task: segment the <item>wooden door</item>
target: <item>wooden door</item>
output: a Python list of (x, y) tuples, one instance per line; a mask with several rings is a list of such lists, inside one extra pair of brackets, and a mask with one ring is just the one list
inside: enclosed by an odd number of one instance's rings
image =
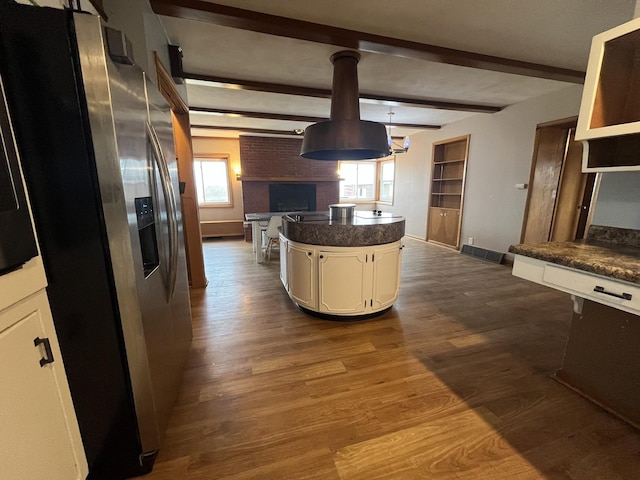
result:
[(583, 149), (582, 143), (574, 141), (575, 133), (575, 128), (570, 128), (566, 153), (562, 167), (556, 204), (552, 222), (550, 241), (570, 241), (583, 238), (591, 195), (596, 174), (583, 174), (581, 169)]
[(528, 209), (524, 227), (522, 243), (536, 243), (548, 241), (550, 236), (560, 177), (567, 141), (567, 129), (560, 127), (539, 128), (536, 137), (536, 147), (534, 153), (533, 175), (529, 185)]
[(575, 127), (575, 120), (567, 120), (539, 126), (536, 135), (536, 141), (529, 184), (529, 189), (520, 243), (537, 243), (549, 241), (570, 241), (583, 238), (595, 178), (594, 174), (583, 174), (581, 170), (582, 143), (574, 141)]

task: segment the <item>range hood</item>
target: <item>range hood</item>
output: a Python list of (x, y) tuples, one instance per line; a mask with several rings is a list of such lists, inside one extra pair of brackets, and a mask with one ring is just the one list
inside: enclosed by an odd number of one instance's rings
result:
[(353, 51), (341, 51), (331, 55), (331, 60), (334, 65), (330, 120), (313, 124), (305, 129), (301, 152), (301, 156), (308, 159), (325, 160), (361, 160), (385, 157), (389, 155), (389, 148), (386, 129), (382, 124), (375, 122), (360, 120), (358, 80), (357, 75), (357, 65), (360, 59), (360, 53)]

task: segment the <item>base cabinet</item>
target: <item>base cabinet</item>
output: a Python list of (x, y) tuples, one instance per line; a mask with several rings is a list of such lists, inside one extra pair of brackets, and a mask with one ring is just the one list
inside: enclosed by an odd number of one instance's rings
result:
[(288, 240), (281, 233), (279, 236), (280, 252), (282, 253), (279, 255), (280, 261), (280, 278), (285, 290), (289, 290), (288, 283), (288, 271), (287, 256), (286, 252), (288, 247)]
[(402, 250), (402, 241), (384, 245), (364, 247), (331, 247), (302, 244), (287, 240), (286, 261), (282, 262), (280, 267), (288, 270), (280, 277), (288, 280), (282, 282), (291, 299), (300, 306), (325, 314), (350, 316), (374, 313), (390, 307), (397, 298), (399, 292)]
[(317, 309), (318, 300), (317, 289), (317, 252), (315, 249), (303, 244), (298, 244), (294, 242), (288, 242), (286, 253), (287, 253), (287, 263), (288, 292), (293, 301), (299, 305), (313, 310)]
[(458, 248), (459, 244), (460, 209), (430, 207), (429, 209), (428, 228), (429, 235), (427, 240), (448, 246)]
[(367, 302), (371, 297), (370, 293), (371, 279), (371, 263), (366, 253), (361, 250), (344, 252), (320, 251), (318, 259), (319, 273), (318, 277), (319, 307), (319, 312), (342, 315), (350, 315), (362, 313), (366, 310)]
[(0, 398), (0, 452), (1, 477), (6, 480), (31, 479), (69, 480), (86, 478), (87, 472), (86, 462), (70, 394), (45, 291), (41, 290), (0, 312), (0, 377), (2, 381), (2, 394)]

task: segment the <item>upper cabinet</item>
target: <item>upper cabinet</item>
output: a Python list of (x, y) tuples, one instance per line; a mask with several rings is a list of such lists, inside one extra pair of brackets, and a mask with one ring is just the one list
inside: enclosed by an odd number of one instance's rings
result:
[(640, 17), (598, 35), (593, 38), (575, 139), (584, 142), (583, 171), (617, 171), (640, 170)]

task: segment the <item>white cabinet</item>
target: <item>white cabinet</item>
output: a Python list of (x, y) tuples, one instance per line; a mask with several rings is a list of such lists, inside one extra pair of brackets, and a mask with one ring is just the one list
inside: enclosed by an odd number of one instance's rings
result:
[(1, 381), (0, 408), (0, 466), (2, 480), (42, 479), (59, 480), (84, 479), (87, 474), (87, 466), (68, 386), (45, 291), (41, 290), (1, 311), (0, 314), (0, 377)]
[(582, 299), (586, 299), (640, 316), (640, 286), (635, 284), (551, 263), (521, 255), (515, 255), (512, 273), (516, 276), (571, 294), (574, 301), (574, 311), (580, 314), (582, 306)]
[(318, 259), (319, 273), (318, 277), (319, 307), (319, 312), (341, 315), (352, 315), (364, 312), (371, 297), (371, 264), (368, 260), (370, 255), (362, 249), (353, 249), (346, 252), (326, 251), (320, 251)]
[(640, 91), (638, 87), (640, 80), (640, 69), (637, 59), (640, 54), (640, 17), (595, 36), (592, 42), (575, 139), (583, 141), (583, 171), (619, 171), (640, 170)]
[(386, 308), (392, 305), (398, 297), (400, 285), (401, 265), (402, 248), (395, 247), (376, 249), (372, 263), (373, 269), (373, 277), (372, 308), (377, 310)]
[[(317, 250), (311, 246), (297, 243), (289, 241), (287, 248), (287, 262), (288, 293), (292, 300), (299, 305), (313, 310), (317, 309), (318, 300), (317, 289)], [(280, 254), (283, 255), (282, 249)]]
[(281, 234), (279, 235), (280, 249), (280, 276), (281, 282), (286, 290), (288, 291), (288, 271), (287, 256), (288, 240)]
[(383, 245), (363, 247), (333, 247), (303, 244), (287, 240), (287, 249), (281, 251), (281, 256), (286, 251), (286, 260), (281, 263), (281, 269), (286, 268), (286, 273), (281, 272), (281, 279), (286, 278), (283, 284), (292, 300), (302, 307), (325, 314), (351, 316), (379, 312), (393, 305), (399, 293), (402, 246), (401, 241)]

